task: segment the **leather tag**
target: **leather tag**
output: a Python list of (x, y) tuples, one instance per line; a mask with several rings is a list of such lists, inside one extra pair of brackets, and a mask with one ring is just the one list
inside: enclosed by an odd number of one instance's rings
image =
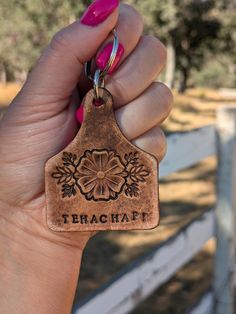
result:
[(100, 89), (103, 104), (99, 106), (94, 106), (94, 91), (90, 90), (84, 100), (84, 121), (78, 133), (74, 139), (64, 150), (47, 161), (45, 170), (47, 215), (47, 223), (50, 228), (56, 231), (121, 230), (142, 229), (150, 229), (156, 227), (159, 222), (158, 193), (158, 167), (157, 160), (151, 155), (131, 144), (124, 136), (117, 125), (114, 114), (112, 97), (106, 89)]

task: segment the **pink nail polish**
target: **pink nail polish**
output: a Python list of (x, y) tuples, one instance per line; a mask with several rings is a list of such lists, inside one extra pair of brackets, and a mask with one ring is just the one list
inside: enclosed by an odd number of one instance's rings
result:
[(82, 124), (84, 117), (84, 109), (82, 105), (77, 109), (76, 114), (76, 118), (79, 123)]
[[(113, 43), (111, 42), (112, 43), (108, 43), (98, 55), (96, 59), (96, 63), (98, 67), (103, 71), (106, 66), (107, 62), (108, 62), (112, 51)], [(123, 45), (119, 43), (119, 44), (116, 57), (113, 63), (113, 64), (108, 72), (108, 74), (112, 74), (116, 69), (118, 64), (122, 57), (124, 53), (124, 49)]]
[(95, 0), (88, 8), (85, 12), (81, 18), (81, 23), (87, 25), (91, 26), (95, 26), (101, 23), (117, 8), (119, 4), (119, 0)]

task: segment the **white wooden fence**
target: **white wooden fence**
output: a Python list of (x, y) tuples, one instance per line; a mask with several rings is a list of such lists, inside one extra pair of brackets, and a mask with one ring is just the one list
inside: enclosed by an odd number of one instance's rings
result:
[(168, 137), (168, 152), (160, 167), (160, 178), (164, 177), (174, 172), (187, 168), (212, 155), (218, 155), (217, 196), (216, 208), (208, 210), (181, 229), (173, 236), (155, 247), (148, 253), (136, 260), (90, 296), (75, 306), (73, 314), (123, 314), (128, 313), (136, 308), (138, 304), (169, 279), (201, 250), (204, 244), (212, 237), (216, 237), (217, 247), (215, 255), (214, 280), (211, 288), (192, 308), (188, 313), (195, 314), (233, 314), (234, 310), (235, 258), (236, 238), (235, 234), (236, 226), (236, 186), (235, 182), (236, 178), (236, 108), (230, 107), (224, 107), (218, 110), (216, 126), (208, 126), (185, 133), (176, 133)]

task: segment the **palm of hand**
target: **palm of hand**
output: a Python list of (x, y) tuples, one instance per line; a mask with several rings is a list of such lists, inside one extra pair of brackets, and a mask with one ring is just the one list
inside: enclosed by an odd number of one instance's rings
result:
[[(75, 104), (79, 102), (75, 91), (72, 97), (65, 97), (62, 103), (56, 99), (51, 103), (43, 103), (43, 98), (37, 97), (37, 103), (35, 103), (35, 97), (26, 97), (23, 89), (12, 103), (3, 120), (0, 125), (0, 147), (1, 155), (0, 162), (2, 166), (2, 170), (0, 173), (0, 186), (1, 200), (13, 214), (10, 219), (17, 225), (19, 225), (28, 232), (32, 232), (37, 237), (48, 238), (48, 240), (65, 243), (76, 246), (83, 247), (91, 235), (91, 233), (85, 233), (76, 236), (66, 233), (54, 233), (48, 229), (45, 219), (46, 215), (44, 173), (44, 167), (47, 160), (65, 147), (74, 137), (78, 129), (78, 124), (75, 119)], [(45, 110), (31, 113), (31, 108), (41, 106)], [(21, 93), (23, 93), (23, 99), (29, 101), (22, 106), (22, 97)], [(14, 218), (20, 217), (20, 220), (11, 218)], [(53, 114), (51, 111), (54, 106)], [(78, 236), (79, 241), (75, 240)]]
[(89, 89), (83, 75), (84, 63), (92, 58), (104, 41), (110, 41), (109, 36), (110, 31), (116, 26), (119, 38), (125, 47), (125, 51), (121, 65), (106, 86), (114, 98), (117, 122), (124, 134), (129, 140), (133, 140), (134, 144), (151, 153), (161, 160), (165, 153), (165, 138), (159, 124), (167, 117), (171, 107), (172, 96), (168, 88), (163, 83), (153, 82), (165, 64), (165, 49), (158, 39), (148, 36), (141, 37), (143, 27), (141, 18), (134, 9), (126, 5), (120, 5), (120, 15), (117, 9), (109, 16), (105, 22), (93, 28), (85, 26), (78, 21), (57, 33), (29, 76), (22, 90), (14, 100), (0, 124), (0, 200), (2, 204), (2, 209), (0, 213), (5, 221), (10, 221), (16, 227), (24, 232), (32, 234), (38, 239), (57, 244), (67, 244), (71, 247), (84, 247), (92, 233), (55, 233), (46, 226), (44, 183), (44, 170), (45, 162), (64, 148), (74, 137), (78, 130), (78, 126), (75, 120), (75, 108), (79, 102), (79, 98), (75, 91), (78, 82), (83, 95)]

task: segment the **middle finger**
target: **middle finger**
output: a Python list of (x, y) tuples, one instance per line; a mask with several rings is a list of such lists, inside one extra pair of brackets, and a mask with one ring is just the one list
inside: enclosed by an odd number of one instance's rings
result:
[[(124, 50), (124, 53), (122, 57), (118, 62), (116, 70), (132, 52), (135, 48), (139, 41), (142, 33), (143, 28), (143, 24), (141, 15), (132, 7), (126, 4), (121, 4), (120, 7), (118, 22), (116, 26), (117, 35), (118, 35), (119, 42), (122, 46)], [(82, 96), (86, 94), (88, 90), (92, 87), (90, 81), (86, 78), (83, 72), (79, 80), (79, 89)], [(112, 44), (113, 40), (113, 36), (109, 36), (100, 48), (97, 54), (97, 58), (98, 57), (103, 49), (108, 43)]]
[(167, 86), (162, 83), (158, 82), (154, 82), (141, 96), (128, 104), (116, 110), (115, 109), (115, 114), (117, 122), (119, 126), (126, 138), (132, 140), (138, 137), (154, 127), (161, 124), (167, 117), (171, 109), (173, 101), (173, 96), (170, 90)]
[(107, 79), (106, 87), (110, 92), (114, 99), (114, 107), (120, 107), (130, 102), (136, 98), (155, 80), (157, 76), (165, 65), (166, 57), (166, 50), (163, 44), (156, 38), (152, 36), (143, 36), (137, 46), (133, 52), (124, 62), (112, 76)]

